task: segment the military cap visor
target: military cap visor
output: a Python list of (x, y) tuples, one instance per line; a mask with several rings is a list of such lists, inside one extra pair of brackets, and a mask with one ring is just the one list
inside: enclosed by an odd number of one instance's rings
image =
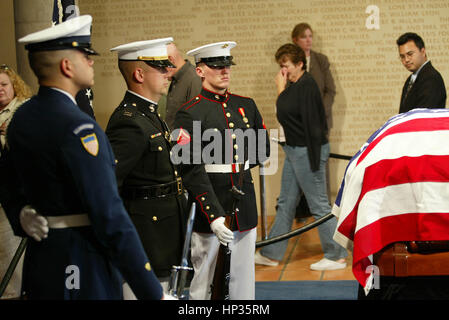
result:
[(154, 59), (151, 57), (152, 59), (150, 59), (143, 57), (140, 59), (136, 59), (132, 60), (126, 59), (118, 59), (121, 61), (142, 61), (146, 63), (148, 65), (157, 67), (161, 67), (176, 68), (176, 67), (166, 56), (165, 60), (163, 56), (162, 59)]
[(176, 66), (167, 59), (168, 60), (160, 60), (146, 61), (144, 62), (151, 66), (161, 67), (176, 68)]
[(25, 49), (26, 49), (30, 52), (45, 51), (49, 51), (71, 49), (76, 49), (86, 53), (90, 55), (99, 55), (91, 46), (90, 37), (69, 37), (63, 39), (53, 40), (37, 43), (32, 43), (25, 45)]
[(221, 57), (216, 57), (200, 58), (200, 60), (196, 63), (205, 63), (207, 66), (212, 67), (225, 67), (233, 65), (235, 65), (235, 62), (233, 62), (233, 57), (231, 56), (219, 56)]

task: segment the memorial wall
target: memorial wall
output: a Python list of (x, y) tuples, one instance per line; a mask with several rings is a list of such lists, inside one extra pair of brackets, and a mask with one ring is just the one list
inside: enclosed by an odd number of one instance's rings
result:
[[(445, 0), (373, 0), (369, 1), (361, 0), (231, 0), (77, 0), (81, 14), (91, 14), (93, 18), (93, 46), (102, 55), (95, 58), (95, 96), (94, 107), (98, 122), (104, 128), (114, 108), (120, 103), (126, 88), (117, 67), (117, 58), (109, 49), (122, 43), (172, 36), (180, 49), (184, 52), (207, 43), (230, 40), (237, 42), (237, 46), (232, 52), (237, 65), (232, 67), (231, 91), (255, 99), (269, 129), (279, 128), (275, 113), (276, 92), (273, 79), (279, 68), (273, 57), (278, 47), (290, 41), (291, 30), (297, 23), (308, 22), (314, 30), (313, 49), (328, 56), (337, 91), (333, 108), (334, 125), (330, 133), (331, 152), (346, 155), (353, 155), (373, 132), (389, 118), (398, 112), (402, 87), (409, 73), (402, 65), (398, 57), (396, 40), (402, 33), (410, 31), (420, 34), (425, 42), (428, 55), (436, 69), (440, 71), (447, 85), (449, 80), (449, 2)], [(267, 189), (269, 214), (274, 214), (274, 204), (278, 194), (284, 153), (279, 149), (279, 169), (277, 174), (267, 177)], [(347, 161), (330, 159), (330, 179), (333, 200), (341, 181)]]
[(8, 32), (0, 32), (0, 42), (2, 45), (0, 51), (0, 64), (6, 64), (12, 68), (16, 69), (17, 65), (16, 60), (16, 46), (15, 39), (14, 16), (14, 10), (12, 1), (0, 1), (0, 30), (8, 30)]

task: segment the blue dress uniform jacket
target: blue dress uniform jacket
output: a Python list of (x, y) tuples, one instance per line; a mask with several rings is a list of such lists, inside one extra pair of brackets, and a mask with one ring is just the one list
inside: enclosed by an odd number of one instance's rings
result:
[(67, 95), (47, 87), (41, 87), (37, 96), (33, 97), (16, 112), (9, 127), (7, 139), (10, 149), (6, 159), (2, 159), (1, 168), (4, 179), (1, 185), (1, 201), (16, 233), (23, 234), (18, 219), (20, 208), (27, 203), (31, 205), (43, 216), (58, 216), (87, 214), (91, 225), (50, 230), (47, 238), (39, 242), (29, 239), (24, 262), (23, 277), (23, 289), (29, 299), (122, 299), (122, 275), (139, 299), (161, 299), (162, 289), (152, 270), (137, 233), (119, 197), (114, 170), (114, 155), (105, 134), (93, 119), (81, 111)]
[(138, 232), (155, 273), (159, 277), (166, 277), (170, 275), (172, 266), (180, 264), (184, 239), (184, 233), (187, 205), (182, 186), (182, 181), (178, 173), (178, 169), (170, 162), (170, 153), (171, 145), (169, 129), (159, 116), (156, 105), (128, 91), (123, 100), (113, 113), (107, 126), (106, 132), (117, 160), (116, 173), (119, 189), (126, 208)]
[[(228, 164), (249, 162), (249, 167), (253, 167), (265, 161), (269, 155), (269, 138), (262, 118), (254, 101), (250, 98), (243, 97), (227, 92), (223, 95), (212, 92), (203, 88), (199, 95), (181, 107), (176, 115), (174, 128), (178, 128), (178, 145), (183, 144), (182, 140), (186, 137), (190, 148), (190, 164), (182, 163), (182, 174), (186, 188), (198, 202), (194, 228), (196, 232), (211, 233), (210, 223), (218, 217), (231, 214), (233, 210), (234, 198), (230, 191), (234, 185), (239, 188), (239, 172), (213, 173), (206, 173), (206, 164)], [(234, 224), (230, 227), (233, 231), (238, 230), (242, 232), (256, 227), (258, 218), (255, 193), (250, 170), (244, 170), (243, 177), (242, 191), (246, 194), (238, 201)], [(256, 140), (245, 140), (239, 139), (245, 135), (250, 136), (249, 131), (253, 131)], [(214, 136), (213, 144), (219, 148), (212, 148), (209, 144), (210, 136)], [(211, 154), (212, 163), (200, 155)], [(195, 132), (195, 126), (200, 128), (200, 137)], [(201, 139), (201, 149), (194, 147), (200, 143), (197, 139)], [(197, 163), (200, 158), (202, 163)]]

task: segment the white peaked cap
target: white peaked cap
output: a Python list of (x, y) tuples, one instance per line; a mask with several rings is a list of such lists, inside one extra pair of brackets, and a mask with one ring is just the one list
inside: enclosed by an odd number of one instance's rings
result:
[(56, 25), (37, 32), (32, 33), (19, 39), (18, 42), (26, 44), (26, 48), (30, 51), (62, 50), (65, 49), (79, 49), (91, 54), (96, 54), (96, 52), (91, 49), (91, 33), (92, 17), (89, 15), (82, 15), (65, 21)]
[(109, 50), (118, 53), (118, 60), (135, 61), (139, 60), (144, 61), (148, 63), (157, 65), (162, 66), (173, 66), (168, 59), (167, 48), (167, 44), (174, 42), (172, 37), (158, 39), (139, 41), (120, 45)]
[(234, 64), (232, 62), (231, 49), (237, 45), (236, 42), (230, 41), (223, 42), (219, 42), (205, 45), (194, 49), (187, 52), (187, 55), (194, 57), (196, 63), (203, 62), (207, 64), (211, 63), (215, 65), (218, 63), (220, 65), (227, 65)]

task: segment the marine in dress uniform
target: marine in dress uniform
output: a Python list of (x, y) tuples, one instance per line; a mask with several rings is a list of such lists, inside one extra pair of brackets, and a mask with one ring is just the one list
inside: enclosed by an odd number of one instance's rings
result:
[(129, 283), (137, 297), (144, 299), (160, 299), (163, 295), (161, 286), (153, 271), (131, 220), (126, 212), (118, 192), (114, 170), (115, 158), (106, 136), (96, 122), (77, 107), (74, 97), (76, 92), (93, 84), (93, 62), (88, 55), (97, 53), (91, 49), (90, 40), (91, 16), (79, 16), (53, 27), (28, 35), (18, 41), (26, 44), (33, 70), (39, 78), (40, 88), (38, 94), (22, 105), (11, 121), (7, 137), (10, 150), (1, 163), (2, 178), (0, 199), (16, 234), (22, 236), (30, 230), (28, 222), (34, 218), (25, 205), (31, 205), (38, 213), (33, 215), (42, 219), (49, 228), (48, 234), (29, 239), (24, 261), (22, 288), (28, 299), (122, 299), (122, 278)]
[[(182, 163), (182, 174), (186, 187), (198, 203), (191, 244), (191, 258), (195, 273), (190, 286), (190, 299), (210, 299), (210, 286), (214, 272), (219, 243), (227, 243), (232, 251), (229, 290), (231, 299), (254, 299), (254, 252), (256, 237), (256, 229), (258, 218), (255, 193), (251, 173), (249, 169), (265, 161), (269, 154), (269, 144), (268, 135), (262, 118), (253, 99), (233, 94), (228, 91), (230, 66), (233, 62), (233, 58), (230, 54), (230, 49), (235, 46), (236, 42), (221, 42), (200, 47), (186, 53), (194, 56), (199, 76), (203, 78), (203, 87), (201, 93), (178, 110), (175, 120), (177, 147), (181, 148), (186, 147), (190, 148), (190, 163)], [(201, 141), (201, 149), (196, 148), (197, 140), (207, 133), (214, 136), (213, 143), (218, 147), (210, 153), (211, 159), (205, 159), (203, 150), (208, 150), (209, 141)], [(223, 225), (224, 215), (235, 214), (234, 222), (230, 227), (231, 232)], [(216, 75), (225, 80), (223, 87), (219, 88), (208, 85)], [(237, 203), (231, 190), (234, 185), (245, 193)], [(239, 178), (242, 173), (244, 182), (239, 186)], [(244, 171), (240, 173), (239, 164), (243, 164)], [(194, 160), (200, 157), (202, 152), (201, 163)], [(196, 135), (195, 130), (199, 130), (201, 136)], [(202, 71), (211, 72), (205, 75)]]
[(118, 57), (125, 79), (133, 77), (135, 72), (148, 69), (156, 74), (156, 79), (142, 78), (140, 83), (135, 80), (127, 81), (128, 89), (122, 101), (112, 114), (107, 126), (106, 132), (117, 160), (116, 173), (119, 189), (126, 208), (138, 232), (155, 273), (162, 282), (168, 282), (172, 266), (180, 264), (183, 244), (187, 205), (179, 169), (170, 160), (171, 141), (170, 132), (166, 124), (159, 116), (157, 103), (163, 91), (166, 93), (168, 81), (167, 67), (173, 67), (167, 56), (166, 44), (172, 42), (172, 37), (131, 43), (119, 46), (110, 50), (118, 52)]

